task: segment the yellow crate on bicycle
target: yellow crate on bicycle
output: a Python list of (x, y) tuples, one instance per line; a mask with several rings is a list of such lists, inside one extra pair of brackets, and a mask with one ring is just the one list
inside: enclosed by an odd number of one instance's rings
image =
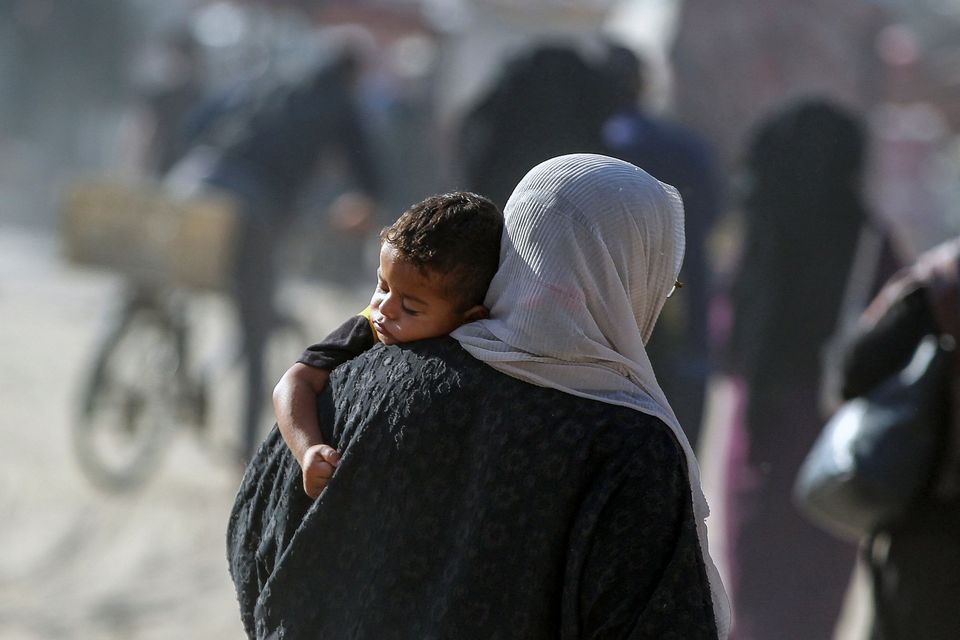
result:
[(225, 194), (213, 193), (179, 199), (165, 191), (160, 184), (127, 182), (105, 179), (91, 179), (76, 182), (67, 189), (62, 204), (63, 236), (66, 258), (77, 264), (111, 269), (133, 278), (161, 284), (178, 284), (201, 288), (225, 288), (229, 285), (238, 228), (238, 211), (232, 199)]

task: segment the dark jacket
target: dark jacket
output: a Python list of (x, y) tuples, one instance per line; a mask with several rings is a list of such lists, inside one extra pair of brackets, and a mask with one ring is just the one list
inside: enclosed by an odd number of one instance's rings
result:
[(302, 492), (300, 469), (275, 429), (261, 447), (246, 474), (235, 503), (228, 531), (228, 556), (245, 627), (250, 637), (403, 639), (412, 640), (635, 638), (691, 640), (717, 637), (711, 595), (698, 542), (682, 451), (665, 424), (633, 410), (530, 385), (502, 374), (469, 356), (454, 339), (441, 338), (395, 346), (379, 345), (335, 370), (318, 406), (325, 440), (342, 452), (341, 463), (327, 488), (315, 503)]
[[(264, 215), (279, 216), (272, 222), (281, 223), (291, 213), (294, 203), (317, 170), (320, 159), (329, 153), (339, 154), (344, 160), (351, 178), (359, 189), (372, 196), (379, 195), (380, 184), (370, 143), (362, 127), (360, 110), (351, 90), (351, 69), (337, 64), (327, 64), (291, 82), (265, 85), (261, 82), (253, 82), (238, 89), (238, 95), (225, 97), (224, 113), (205, 117), (213, 122), (203, 128), (214, 129), (212, 143), (220, 152), (208, 182), (238, 195), (253, 206), (247, 209), (268, 210)], [(218, 111), (218, 106), (210, 106), (211, 111)]]

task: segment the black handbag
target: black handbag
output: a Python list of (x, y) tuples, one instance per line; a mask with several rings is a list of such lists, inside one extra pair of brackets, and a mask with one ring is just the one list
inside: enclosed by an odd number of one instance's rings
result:
[(949, 372), (952, 354), (942, 346), (937, 335), (927, 335), (918, 345), (910, 361), (905, 367), (861, 397), (848, 400), (829, 419), (800, 469), (794, 488), (794, 498), (799, 508), (814, 522), (835, 535), (856, 540), (903, 515), (929, 489), (934, 478), (947, 433)]

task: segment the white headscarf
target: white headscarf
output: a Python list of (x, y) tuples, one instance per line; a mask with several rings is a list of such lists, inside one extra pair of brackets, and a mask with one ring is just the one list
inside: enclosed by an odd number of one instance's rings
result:
[(663, 304), (673, 289), (682, 262), (685, 244), (682, 202), (676, 190), (629, 163), (601, 155), (577, 154), (551, 158), (531, 170), (515, 189), (504, 210), (505, 224), (499, 268), (492, 281), (485, 301), (491, 313), (488, 319), (463, 325), (451, 334), (471, 355), (510, 376), (538, 385), (617, 405), (628, 406), (658, 418), (670, 427), (684, 451), (699, 539), (713, 598), (713, 606), (721, 639), (727, 637), (730, 621), (729, 605), (717, 571), (708, 551), (705, 520), (709, 511), (702, 491), (697, 460), (655, 376), (645, 348)]

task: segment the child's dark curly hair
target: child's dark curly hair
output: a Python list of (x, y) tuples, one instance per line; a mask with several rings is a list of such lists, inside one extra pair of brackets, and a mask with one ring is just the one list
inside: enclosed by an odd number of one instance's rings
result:
[(453, 192), (430, 197), (408, 208), (396, 222), (380, 231), (380, 240), (392, 245), (401, 259), (420, 268), (439, 273), (443, 278), (443, 293), (455, 301), (459, 309), (466, 309), (483, 302), (491, 280), (498, 267), (503, 218), (497, 206), (487, 198), (468, 192)]

